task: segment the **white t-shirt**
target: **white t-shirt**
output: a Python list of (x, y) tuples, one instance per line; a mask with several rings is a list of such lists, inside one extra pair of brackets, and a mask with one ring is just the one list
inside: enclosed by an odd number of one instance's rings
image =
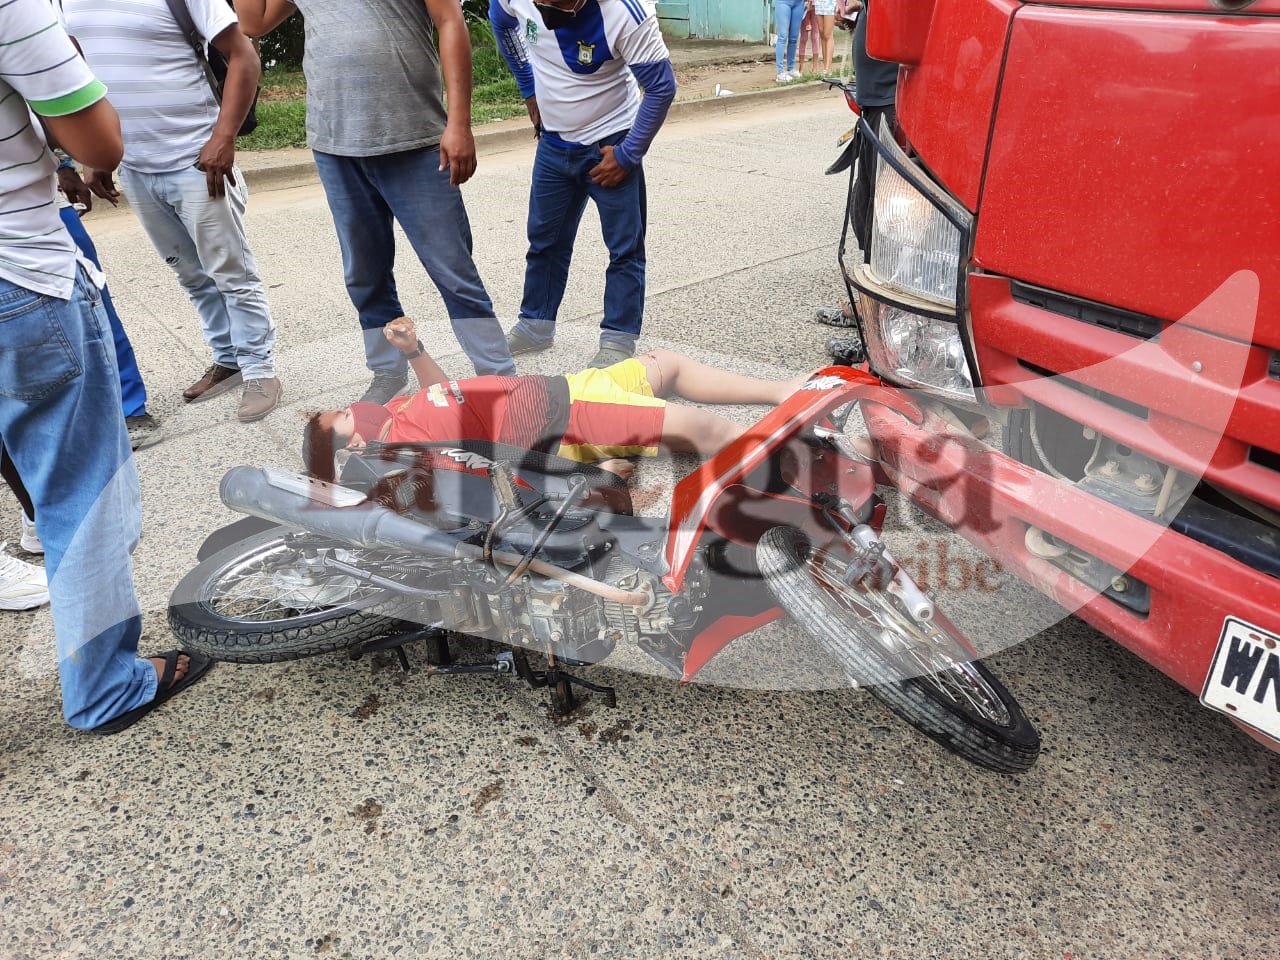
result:
[(519, 31), (534, 73), (538, 106), (544, 128), (571, 142), (589, 144), (632, 126), (640, 101), (639, 87), (627, 64), (660, 63), (671, 56), (661, 36), (654, 6), (649, 0), (585, 0), (570, 26), (556, 31), (547, 30), (531, 0), (499, 0), (502, 8), (520, 23)]
[(77, 250), (59, 216), (56, 198), (56, 162), (31, 111), (44, 116), (64, 116), (84, 110), (105, 96), (106, 88), (94, 77), (56, 21), (56, 14), (48, 0), (10, 0), (0, 5), (0, 36), (7, 41), (0, 45), (0, 276), (22, 287), (66, 300), (70, 298), (76, 274)]
[[(199, 61), (172, 15), (165, 0), (64, 0), (64, 10), (70, 33), (77, 39), (93, 72), (111, 89), (111, 100), (120, 116), (125, 148), (123, 165), (144, 173), (167, 173), (193, 165), (210, 137), (220, 110)], [(227, 0), (178, 0), (185, 3), (197, 30), (209, 41), (238, 21)]]

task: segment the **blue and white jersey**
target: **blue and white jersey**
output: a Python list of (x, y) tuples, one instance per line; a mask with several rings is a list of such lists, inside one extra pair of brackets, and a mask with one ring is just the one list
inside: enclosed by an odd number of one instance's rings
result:
[[(491, 0), (490, 17), (501, 51), (515, 74), (523, 97), (536, 93), (544, 129), (571, 143), (590, 144), (633, 126), (642, 97), (632, 67), (668, 63), (670, 55), (659, 29), (655, 5), (647, 0), (585, 0), (570, 24), (553, 31), (546, 27), (532, 0)], [(532, 72), (520, 69), (526, 63)]]

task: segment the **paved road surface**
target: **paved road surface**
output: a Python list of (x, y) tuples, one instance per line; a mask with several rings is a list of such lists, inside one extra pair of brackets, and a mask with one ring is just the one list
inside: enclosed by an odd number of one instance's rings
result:
[[(9, 653), (0, 677), (0, 955), (12, 958), (496, 957), (775, 958), (784, 957), (1179, 958), (1279, 956), (1276, 853), (1279, 762), (1150, 668), (1075, 621), (1067, 620), (991, 658), (1044, 733), (1044, 756), (1029, 774), (1007, 779), (976, 770), (915, 735), (866, 696), (844, 690), (758, 690), (762, 682), (821, 682), (832, 670), (790, 626), (776, 625), (732, 646), (717, 677), (741, 686), (677, 685), (662, 677), (600, 668), (592, 675), (619, 687), (618, 709), (592, 706), (566, 724), (549, 720), (542, 695), (488, 679), (441, 680), (401, 674), (389, 656), (351, 663), (339, 655), (279, 666), (220, 666), (200, 685), (122, 736), (98, 740), (62, 726), (46, 614), (5, 614), (1, 626)], [(677, 122), (662, 132), (648, 165), (652, 249), (646, 343), (680, 346), (766, 374), (814, 367), (827, 331), (805, 321), (812, 307), (839, 296), (833, 257), (844, 184), (820, 174), (849, 115), (838, 100), (816, 96), (762, 113)], [(89, 219), (169, 438), (140, 457), (147, 521), (136, 564), (149, 650), (169, 647), (162, 607), (175, 580), (191, 566), (198, 539), (228, 517), (214, 496), (221, 471), (240, 461), (296, 465), (301, 412), (358, 395), (365, 379), (330, 222), (318, 187), (261, 192), (251, 200), (251, 232), (280, 325), (280, 366), (290, 407), (251, 427), (233, 423), (234, 397), (181, 410), (176, 395), (206, 364), (193, 313), (129, 215)], [(519, 298), (530, 146), (487, 155), (467, 191), (480, 267), (502, 316), (513, 317)], [(584, 224), (559, 344), (525, 370), (576, 367), (592, 354), (605, 259), (591, 214)], [(1015, 587), (989, 592), (952, 559), (953, 604), (984, 638), (1030, 618)], [(405, 302), (451, 373), (465, 374), (434, 293), (406, 252), (399, 278)], [(899, 514), (894, 532), (902, 552), (937, 550), (938, 532)], [(0, 518), (0, 533), (16, 541), (17, 515), (11, 504)]]

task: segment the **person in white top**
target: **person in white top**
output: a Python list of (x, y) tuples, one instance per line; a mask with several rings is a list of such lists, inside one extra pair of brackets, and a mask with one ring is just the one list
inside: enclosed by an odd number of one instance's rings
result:
[(645, 296), (647, 205), (642, 160), (662, 124), (677, 89), (670, 56), (659, 29), (654, 5), (646, 0), (490, 0), (489, 19), (501, 53), (512, 70), (540, 139), (532, 176), (527, 229), (529, 245), (520, 318), (506, 339), (513, 355), (551, 347), (579, 224), (588, 199), (596, 204), (610, 260), (606, 275), (599, 350), (588, 366), (606, 367), (632, 356), (641, 329)]
[[(110, 329), (99, 294), (100, 275), (80, 254), (58, 215), (55, 162), (42, 128), (75, 159), (105, 171), (113, 170), (123, 153), (120, 123), (101, 82), (91, 73), (56, 20), (49, 0), (7, 0), (0, 10), (0, 134), (0, 426), (0, 437), (29, 491), (39, 515), (57, 647), (64, 716), (73, 727), (109, 734), (123, 729), (198, 679), (210, 666), (209, 660), (175, 650), (149, 660), (136, 657), (142, 619), (133, 585), (130, 554), (140, 535), (140, 494), (123, 415)], [(9, 563), (0, 563), (0, 579), (8, 573)]]
[[(229, 63), (220, 107), (200, 63), (165, 0), (64, 0), (65, 17), (91, 68), (112, 89), (124, 132), (125, 154), (120, 169), (120, 184), (159, 254), (172, 267), (200, 316), (204, 337), (213, 354), (213, 364), (182, 394), (188, 402), (212, 398), (244, 382), (238, 418), (245, 423), (263, 418), (278, 405), (282, 391), (274, 363), (275, 326), (244, 228), (247, 189), (235, 162), (235, 137), (253, 101), (262, 66), (226, 0), (183, 0), (199, 35), (225, 55)], [(113, 202), (119, 196), (109, 174), (88, 169), (82, 173), (95, 194)]]

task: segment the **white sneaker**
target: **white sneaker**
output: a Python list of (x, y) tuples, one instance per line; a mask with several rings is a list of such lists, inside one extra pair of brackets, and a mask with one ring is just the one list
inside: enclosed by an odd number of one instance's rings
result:
[(776, 81), (778, 83), (789, 83), (792, 79), (790, 74), (784, 71), (777, 74)]
[(27, 519), (25, 512), (20, 512), (21, 526), (20, 546), (25, 552), (36, 554), (44, 554), (44, 549), (36, 529), (35, 522)]
[(49, 602), (46, 572), (43, 568), (28, 563), (6, 554), (0, 554), (0, 610), (26, 610), (41, 606)]

